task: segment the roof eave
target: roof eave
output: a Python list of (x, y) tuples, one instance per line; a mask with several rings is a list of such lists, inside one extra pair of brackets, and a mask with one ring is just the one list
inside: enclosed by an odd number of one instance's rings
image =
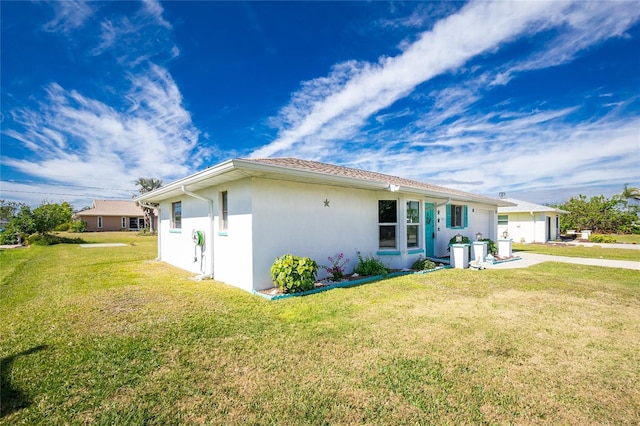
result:
[(181, 187), (197, 183), (210, 178), (226, 173), (234, 169), (234, 160), (229, 160), (222, 163), (173, 182), (167, 185), (140, 195), (132, 199), (137, 202), (153, 202), (163, 200), (172, 196), (173, 195), (168, 195), (176, 192), (181, 193)]
[(454, 193), (434, 191), (408, 186), (397, 186), (388, 182), (363, 179), (347, 176), (343, 176), (311, 170), (306, 170), (273, 164), (268, 164), (242, 159), (232, 159), (218, 165), (186, 177), (170, 184), (136, 197), (133, 201), (150, 202), (160, 201), (181, 194), (182, 188), (237, 170), (244, 172), (246, 177), (255, 176), (280, 176), (313, 180), (323, 183), (346, 187), (353, 187), (362, 189), (419, 194), (426, 197), (442, 200), (449, 200), (471, 202), (499, 206), (514, 206), (515, 204), (502, 200), (479, 196), (464, 196)]

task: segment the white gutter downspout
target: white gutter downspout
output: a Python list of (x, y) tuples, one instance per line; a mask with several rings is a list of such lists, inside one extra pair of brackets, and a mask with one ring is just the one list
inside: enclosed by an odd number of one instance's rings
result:
[(202, 196), (187, 190), (185, 186), (182, 184), (181, 189), (184, 194), (203, 201), (208, 202), (209, 234), (210, 256), (209, 264), (210, 263), (210, 272), (209, 276), (212, 280), (214, 277), (214, 246), (213, 242), (214, 236), (213, 214), (214, 202), (213, 200)]
[(155, 206), (144, 202), (138, 201), (138, 204), (143, 207), (148, 208), (155, 210), (157, 210), (157, 235), (158, 239), (157, 244), (157, 256), (156, 260), (161, 262), (161, 243), (160, 220), (161, 210), (159, 206)]

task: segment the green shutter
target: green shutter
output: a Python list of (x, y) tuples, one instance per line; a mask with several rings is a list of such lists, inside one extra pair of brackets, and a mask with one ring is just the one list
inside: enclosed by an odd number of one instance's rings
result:
[(446, 226), (447, 228), (451, 228), (451, 206), (452, 205), (448, 204), (446, 206)]
[(464, 205), (463, 214), (463, 219), (464, 223), (463, 224), (463, 228), (467, 228), (468, 226), (468, 209), (467, 205)]

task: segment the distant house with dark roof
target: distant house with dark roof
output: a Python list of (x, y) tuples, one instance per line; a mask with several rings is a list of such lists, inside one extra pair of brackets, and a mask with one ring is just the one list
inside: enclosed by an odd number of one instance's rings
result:
[(75, 219), (84, 221), (87, 225), (86, 231), (92, 232), (99, 231), (138, 231), (144, 227), (144, 213), (141, 207), (138, 206), (135, 201), (127, 200), (94, 200), (91, 208), (73, 214)]
[(501, 238), (506, 231), (507, 237), (517, 242), (529, 243), (536, 242), (542, 243), (560, 239), (560, 216), (570, 212), (547, 206), (538, 204), (509, 198), (504, 198), (504, 200), (513, 204), (512, 206), (506, 206), (498, 207), (498, 233)]
[[(159, 221), (158, 259), (192, 272), (251, 291), (273, 287), (269, 269), (276, 258), (288, 253), (312, 258), (321, 265), (328, 263), (326, 258), (342, 253), (351, 260), (346, 268), (351, 271), (357, 264), (356, 250), (363, 256), (374, 255), (391, 268), (408, 268), (417, 258), (448, 256), (449, 239), (459, 234), (474, 240), (477, 232), (488, 238), (497, 239), (497, 207), (512, 205), (505, 201), (384, 174), (293, 158), (270, 158), (266, 159), (232, 159), (139, 196), (135, 200), (145, 205), (157, 205)], [(318, 278), (323, 278), (324, 271), (320, 268)]]

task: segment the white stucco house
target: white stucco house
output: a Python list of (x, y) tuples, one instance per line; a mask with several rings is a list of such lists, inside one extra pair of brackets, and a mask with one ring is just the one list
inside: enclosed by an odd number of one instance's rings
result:
[[(431, 257), (447, 257), (449, 240), (459, 233), (473, 240), (478, 232), (491, 239), (497, 239), (497, 207), (512, 205), (506, 201), (383, 174), (292, 158), (270, 158), (266, 159), (232, 159), (174, 182), (135, 198), (143, 205), (154, 206), (158, 209), (159, 224), (158, 259), (192, 272), (250, 291), (271, 288), (270, 268), (276, 258), (288, 253), (312, 258), (321, 265), (328, 264), (327, 257), (343, 253), (351, 259), (346, 270), (351, 271), (357, 264), (356, 252), (377, 257), (391, 268), (407, 268), (420, 256)], [(317, 277), (324, 278), (323, 270), (319, 269)]]
[(515, 205), (509, 206), (504, 206), (498, 207), (498, 234), (501, 238), (506, 231), (508, 237), (515, 242), (530, 243), (536, 242), (541, 243), (560, 239), (560, 216), (570, 212), (547, 206), (538, 204), (509, 198), (502, 199)]

